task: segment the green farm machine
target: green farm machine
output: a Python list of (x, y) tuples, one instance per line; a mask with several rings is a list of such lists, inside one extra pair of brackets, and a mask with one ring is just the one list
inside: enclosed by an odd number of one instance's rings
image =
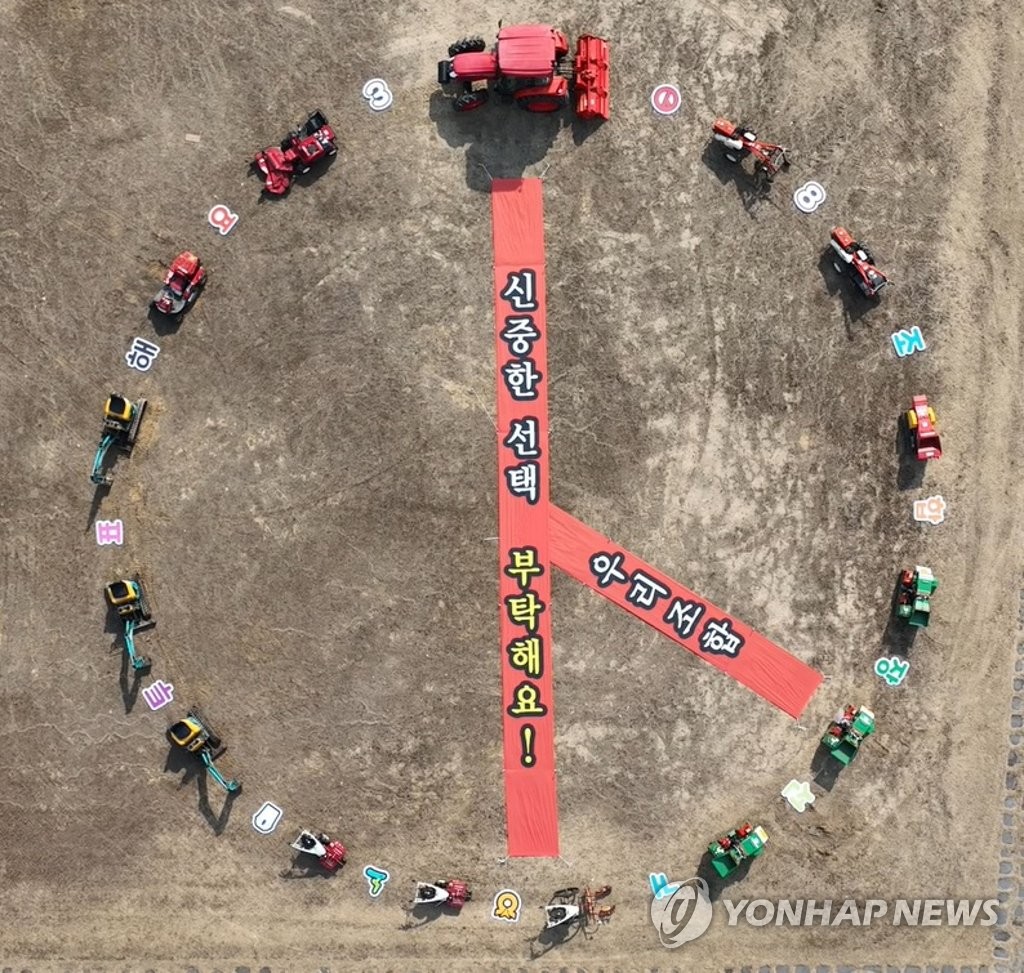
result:
[(865, 707), (854, 707), (848, 704), (829, 725), (821, 740), (822, 744), (836, 760), (845, 766), (851, 762), (859, 751), (860, 746), (866, 738), (875, 732), (875, 719), (873, 713)]
[(752, 827), (749, 823), (745, 823), (709, 844), (708, 849), (711, 856), (711, 864), (718, 876), (726, 878), (744, 862), (761, 856), (769, 837), (762, 826)]
[(896, 607), (896, 616), (913, 628), (922, 628), (927, 626), (930, 620), (931, 598), (939, 583), (930, 568), (919, 565), (912, 570), (907, 568), (901, 572)]

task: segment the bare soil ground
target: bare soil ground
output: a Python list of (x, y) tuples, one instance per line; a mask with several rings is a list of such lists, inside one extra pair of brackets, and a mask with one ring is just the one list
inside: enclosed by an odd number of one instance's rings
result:
[[(708, 839), (745, 818), (765, 824), (772, 844), (730, 897), (991, 897), (995, 892), (1014, 614), (1021, 573), (1021, 180), (1023, 13), (1011, 0), (723, 3), (659, 0), (519, 7), (307, 0), (232, 4), (2, 0), (0, 21), (3, 142), (0, 167), (3, 595), (0, 619), (0, 965), (30, 969), (328, 968), (337, 970), (730, 968), (767, 963), (980, 964), (991, 958), (991, 929), (728, 929), (723, 922), (676, 954), (664, 951), (648, 918), (648, 872), (692, 875)], [(562, 576), (553, 590), (562, 861), (498, 863), (504, 854), (497, 635), (489, 176), (545, 175), (554, 501), (828, 673), (801, 727)], [(499, 17), (600, 33), (613, 42), (613, 120), (595, 131), (499, 106), (457, 120), (435, 91), (435, 61), (464, 33), (492, 34)], [(159, 627), (139, 639), (177, 699), (157, 714), (119, 684), (120, 656), (103, 624), (102, 584), (135, 569), (149, 582)], [(279, 203), (260, 203), (245, 161), (319, 105), (336, 122), (343, 144), (335, 165)], [(836, 707), (848, 700), (873, 706), (881, 730), (810, 815), (796, 816), (777, 797), (788, 778), (809, 776), (817, 736)], [(874, 676), (898, 568), (929, 563), (941, 579), (932, 628), (912, 646), (908, 682), (890, 690)], [(765, 136), (796, 147), (796, 163), (764, 200), (704, 146), (715, 114), (759, 123)], [(222, 763), (245, 782), (236, 801), (167, 763), (164, 725), (192, 702), (204, 707), (230, 747)], [(141, 445), (97, 504), (86, 476), (104, 395), (112, 389), (151, 400)], [(538, 958), (541, 906), (558, 886), (610, 882), (619, 911), (591, 941), (578, 936)], [(212, 268), (210, 286), (178, 330), (156, 335), (145, 311), (164, 263), (189, 246)], [(896, 284), (874, 310), (837, 284), (822, 254), (833, 222), (867, 239)], [(920, 391), (938, 407), (947, 455), (917, 484), (900, 481), (895, 418)], [(304, 823), (339, 833), (351, 863), (334, 879), (286, 880), (287, 840)], [(413, 881), (453, 873), (469, 877), (481, 900), (413, 929), (401, 909)], [(527, 909), (518, 927), (487, 920), (489, 897), (502, 886), (520, 890)], [(935, 493), (950, 502), (948, 522), (935, 529), (911, 523), (911, 500)], [(655, 118), (646, 99), (660, 81), (678, 82), (685, 102), (676, 119)], [(136, 334), (157, 340), (163, 351), (146, 376), (127, 369), (122, 357)], [(811, 177), (826, 185), (829, 201), (811, 217), (792, 208), (791, 190)], [(920, 324), (929, 350), (898, 361), (887, 335)], [(286, 809), (277, 834), (259, 837), (247, 819), (265, 799)], [(370, 76), (388, 80), (396, 104), (376, 116), (359, 95)], [(96, 547), (95, 517), (125, 520), (125, 547)], [(366, 863), (390, 868), (393, 883), (373, 902), (359, 873)], [(218, 201), (242, 217), (224, 239), (204, 223)]]

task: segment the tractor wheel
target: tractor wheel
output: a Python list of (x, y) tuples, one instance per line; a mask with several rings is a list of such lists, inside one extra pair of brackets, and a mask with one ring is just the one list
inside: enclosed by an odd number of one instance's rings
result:
[(525, 97), (517, 100), (517, 105), (524, 110), (531, 112), (544, 113), (552, 113), (563, 109), (567, 103), (566, 99), (559, 98), (554, 96), (541, 94)]
[(448, 51), (449, 59), (464, 53), (480, 53), (486, 50), (486, 41), (481, 37), (469, 37), (464, 38), (449, 46)]
[(457, 112), (466, 112), (474, 110), (486, 104), (488, 97), (488, 93), (485, 89), (480, 91), (467, 92), (457, 97), (453, 103), (453, 109)]

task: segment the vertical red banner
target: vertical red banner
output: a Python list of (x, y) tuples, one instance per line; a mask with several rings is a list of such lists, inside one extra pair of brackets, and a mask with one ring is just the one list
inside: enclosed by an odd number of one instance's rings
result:
[(497, 385), (500, 611), (504, 763), (508, 856), (513, 857), (557, 857), (559, 853), (557, 800), (554, 755), (553, 681), (551, 667), (550, 576), (548, 528), (548, 419), (545, 284), (542, 185), (539, 179), (493, 181), (491, 194), (493, 227), (495, 326)]

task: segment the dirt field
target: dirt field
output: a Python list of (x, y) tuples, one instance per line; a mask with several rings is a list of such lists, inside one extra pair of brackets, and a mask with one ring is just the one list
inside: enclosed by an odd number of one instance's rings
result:
[[(0, 80), (3, 86), (0, 210), (3, 585), (0, 621), (0, 967), (51, 970), (720, 970), (767, 964), (989, 964), (992, 929), (730, 929), (722, 922), (679, 951), (664, 950), (648, 917), (650, 871), (688, 879), (712, 836), (748, 818), (764, 824), (772, 843), (729, 898), (994, 897), (1022, 544), (1016, 434), (1021, 422), (1022, 182), (1016, 152), (1023, 135), (1024, 14), (1017, 3), (633, 0), (560, 6), (366, 2), (196, 3), (0, 0)], [(828, 674), (800, 725), (563, 576), (555, 579), (552, 608), (563, 860), (503, 863), (489, 175), (545, 178), (553, 501)], [(493, 34), (498, 17), (608, 36), (613, 54), (612, 122), (593, 130), (497, 105), (457, 119), (435, 89), (435, 61), (464, 33)], [(263, 203), (245, 162), (319, 105), (336, 124), (343, 144), (333, 166), (280, 201)], [(135, 569), (149, 585), (159, 626), (138, 640), (176, 700), (157, 713), (132, 696), (100, 589)], [(870, 704), (880, 731), (810, 814), (798, 815), (778, 799), (789, 778), (809, 779), (818, 734), (842, 702)], [(889, 689), (871, 671), (885, 643), (891, 587), (899, 567), (928, 563), (941, 579), (933, 624), (911, 649), (908, 681)], [(715, 114), (759, 123), (764, 136), (795, 147), (795, 164), (762, 200), (705, 145)], [(191, 703), (203, 707), (229, 745), (221, 764), (245, 783), (236, 801), (168, 761), (163, 729)], [(87, 476), (108, 391), (149, 398), (141, 444), (97, 503)], [(556, 887), (610, 882), (618, 908), (609, 926), (540, 952), (541, 907)], [(145, 311), (166, 261), (188, 246), (211, 267), (210, 285), (179, 329), (157, 334)], [(822, 257), (833, 222), (868, 240), (894, 284), (877, 309), (856, 300)], [(920, 391), (937, 407), (947, 454), (916, 484), (901, 479), (895, 418)], [(333, 879), (288, 880), (289, 841), (303, 824), (336, 832), (350, 848), (350, 864)], [(452, 873), (468, 877), (482, 901), (413, 928), (402, 910), (414, 881)], [(518, 926), (488, 920), (490, 896), (508, 886), (525, 897)], [(675, 119), (656, 118), (647, 97), (660, 81), (678, 82), (685, 102)], [(951, 505), (941, 527), (913, 524), (911, 501), (937, 493)], [(828, 202), (812, 216), (793, 209), (792, 190), (812, 177), (827, 187)], [(132, 372), (122, 358), (136, 335), (162, 348), (150, 373)], [(888, 334), (920, 324), (928, 351), (897, 360)], [(248, 819), (265, 799), (286, 810), (274, 836), (256, 835)], [(374, 115), (359, 92), (376, 75), (392, 86), (394, 107)], [(94, 518), (123, 518), (125, 546), (96, 546)], [(390, 869), (392, 883), (373, 901), (360, 872), (368, 863)], [(204, 222), (215, 202), (241, 217), (225, 238)]]

